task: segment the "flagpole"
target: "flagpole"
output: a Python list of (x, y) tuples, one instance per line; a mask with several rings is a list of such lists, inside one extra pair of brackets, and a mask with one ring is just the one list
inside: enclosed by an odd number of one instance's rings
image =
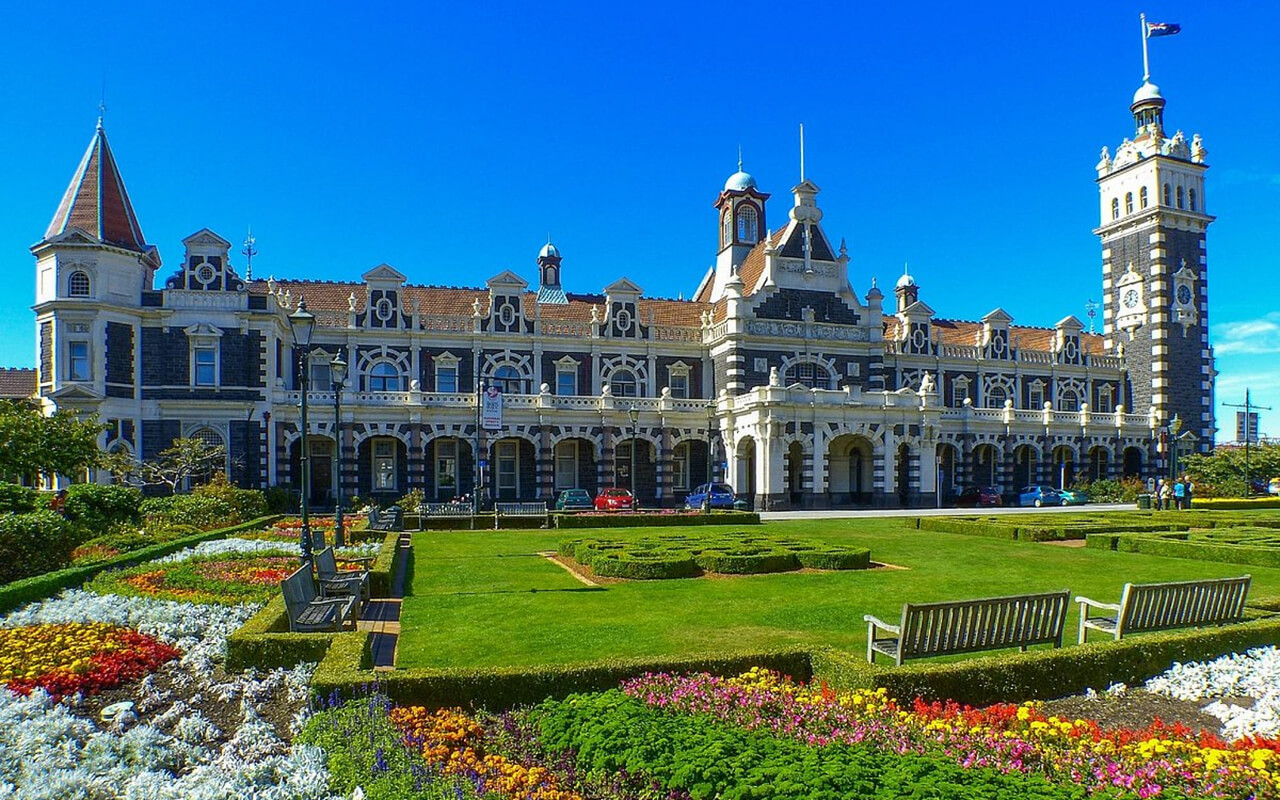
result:
[(1150, 77), (1148, 49), (1148, 40), (1147, 27), (1145, 17), (1145, 13), (1140, 13), (1140, 21), (1143, 51), (1143, 66), (1144, 74), (1143, 78), (1144, 82), (1148, 82)]

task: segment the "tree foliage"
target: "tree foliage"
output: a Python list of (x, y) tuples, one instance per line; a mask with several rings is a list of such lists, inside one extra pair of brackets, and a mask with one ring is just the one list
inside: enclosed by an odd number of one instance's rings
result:
[(160, 452), (155, 460), (138, 463), (135, 473), (142, 482), (148, 485), (162, 485), (168, 487), (170, 491), (177, 492), (189, 478), (205, 478), (221, 472), (226, 462), (227, 450), (223, 444), (211, 446), (199, 439), (181, 438), (174, 440), (171, 446)]
[[(1217, 447), (1210, 455), (1196, 454), (1185, 456), (1180, 460), (1181, 468), (1191, 479), (1196, 486), (1195, 495), (1202, 496), (1242, 497), (1246, 495), (1245, 472), (1245, 451), (1244, 447)], [(1250, 446), (1248, 456), (1248, 470), (1250, 483), (1265, 482), (1271, 478), (1280, 477), (1280, 444), (1259, 444)]]
[(35, 476), (42, 473), (81, 476), (87, 468), (97, 466), (103, 455), (97, 446), (97, 438), (105, 428), (95, 418), (83, 419), (68, 411), (59, 411), (48, 417), (28, 403), (0, 401), (0, 443), (0, 474), (14, 478)]

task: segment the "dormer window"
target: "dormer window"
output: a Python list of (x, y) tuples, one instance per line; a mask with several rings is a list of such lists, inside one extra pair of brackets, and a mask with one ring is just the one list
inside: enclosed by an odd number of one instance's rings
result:
[(1147, 208), (1149, 203), (1148, 200), (1148, 188), (1144, 186), (1140, 188), (1139, 195), (1139, 207), (1143, 209)]
[(80, 270), (71, 273), (68, 279), (68, 295), (72, 297), (89, 297), (91, 293), (91, 284), (89, 276), (86, 272)]
[(1118, 197), (1112, 199), (1111, 209), (1112, 215), (1113, 220), (1118, 219), (1120, 215), (1120, 201)]
[(1125, 211), (1126, 215), (1134, 213), (1134, 200), (1133, 193), (1130, 192), (1125, 194)]
[(746, 243), (753, 243), (757, 240), (758, 228), (758, 214), (756, 208), (752, 205), (744, 203), (738, 207), (738, 241)]

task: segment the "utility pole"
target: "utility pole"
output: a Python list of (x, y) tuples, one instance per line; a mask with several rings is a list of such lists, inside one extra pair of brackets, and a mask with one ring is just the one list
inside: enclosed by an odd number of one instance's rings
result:
[(1227, 407), (1244, 409), (1244, 423), (1243, 427), (1245, 451), (1244, 476), (1245, 488), (1245, 498), (1249, 496), (1251, 490), (1249, 457), (1250, 453), (1250, 445), (1252, 437), (1252, 412), (1260, 410), (1274, 410), (1270, 407), (1263, 407), (1252, 404), (1250, 389), (1246, 388), (1245, 400), (1244, 404), (1222, 404)]

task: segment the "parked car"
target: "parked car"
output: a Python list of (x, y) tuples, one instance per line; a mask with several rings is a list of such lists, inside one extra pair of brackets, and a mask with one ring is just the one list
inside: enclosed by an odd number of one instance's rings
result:
[(1090, 500), (1087, 494), (1080, 490), (1063, 489), (1058, 491), (1060, 498), (1060, 504), (1064, 506), (1073, 505), (1080, 505), (1087, 504)]
[(1268, 493), (1272, 495), (1280, 496), (1280, 477), (1274, 477), (1268, 483)]
[(1020, 506), (1032, 506), (1036, 507), (1061, 505), (1061, 494), (1050, 486), (1028, 486), (1021, 489), (1018, 493)]
[(958, 495), (955, 504), (959, 507), (999, 507), (1003, 505), (1002, 493), (999, 488), (988, 486), (979, 487), (975, 486), (966, 489)]
[(729, 485), (720, 483), (704, 484), (695, 487), (686, 497), (684, 503), (686, 509), (701, 509), (707, 501), (708, 494), (710, 497), (710, 507), (715, 508), (732, 510), (734, 508), (735, 494)]
[(555, 510), (574, 510), (593, 509), (595, 505), (590, 493), (583, 489), (570, 489), (561, 491), (555, 503)]
[(630, 490), (618, 488), (606, 488), (599, 493), (594, 501), (594, 508), (599, 511), (635, 510), (635, 498)]

